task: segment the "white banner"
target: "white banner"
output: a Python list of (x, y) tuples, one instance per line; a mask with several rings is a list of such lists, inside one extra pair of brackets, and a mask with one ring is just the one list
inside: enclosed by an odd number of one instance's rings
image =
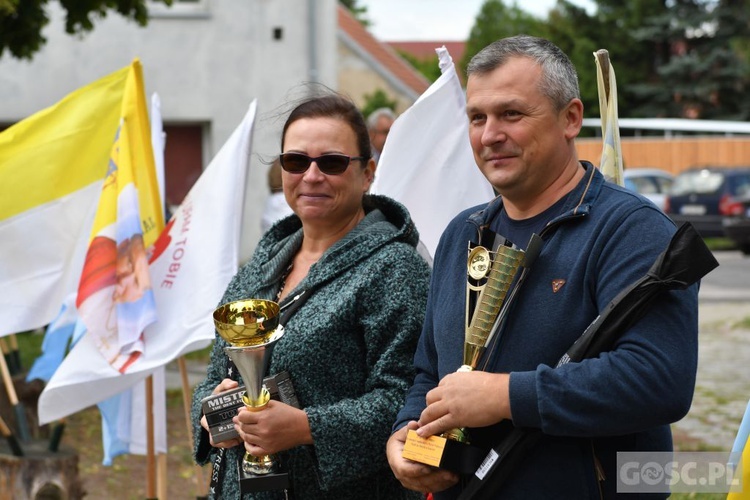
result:
[(416, 102), (397, 119), (391, 128), (379, 162), (371, 192), (389, 196), (405, 205), (414, 220), (422, 241), (433, 257), (440, 237), (447, 224), (462, 210), (491, 200), (494, 196), (492, 188), (475, 163), (469, 140), (465, 96), (448, 51), (443, 47), (435, 50), (439, 56), (442, 75)]

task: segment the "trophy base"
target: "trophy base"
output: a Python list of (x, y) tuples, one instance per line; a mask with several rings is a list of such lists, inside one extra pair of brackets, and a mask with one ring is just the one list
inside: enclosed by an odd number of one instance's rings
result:
[(274, 472), (262, 475), (245, 473), (242, 468), (242, 464), (238, 463), (240, 490), (243, 495), (249, 493), (276, 490), (285, 490), (290, 488), (290, 480), (288, 472)]
[(407, 436), (406, 443), (402, 454), (404, 458), (461, 474), (473, 474), (480, 466), (487, 454), (487, 450), (471, 445), (452, 440), (439, 436), (432, 436), (426, 439), (418, 436), (415, 431), (409, 430)]

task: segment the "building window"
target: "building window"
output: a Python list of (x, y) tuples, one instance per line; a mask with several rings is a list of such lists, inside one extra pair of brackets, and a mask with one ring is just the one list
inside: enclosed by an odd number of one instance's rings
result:
[(173, 125), (164, 123), (164, 131), (166, 136), (164, 161), (165, 165), (165, 196), (167, 205), (171, 212), (179, 206), (189, 191), (203, 172), (203, 126), (198, 124), (192, 125)]

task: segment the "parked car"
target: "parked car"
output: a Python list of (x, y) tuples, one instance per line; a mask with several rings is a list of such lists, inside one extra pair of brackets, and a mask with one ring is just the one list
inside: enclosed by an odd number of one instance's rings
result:
[(666, 171), (655, 168), (626, 168), (623, 173), (625, 187), (644, 196), (654, 203), (661, 210), (665, 210), (666, 196), (673, 182), (673, 175)]
[(724, 218), (723, 225), (726, 236), (731, 239), (742, 253), (746, 255), (750, 255), (750, 195), (740, 200), (743, 208), (740, 214)]
[(740, 216), (745, 210), (742, 200), (750, 197), (750, 167), (725, 168), (721, 167), (705, 167), (685, 170), (676, 176), (667, 198), (666, 212), (678, 225), (685, 221), (691, 222), (702, 237), (718, 237), (725, 236), (724, 219)]

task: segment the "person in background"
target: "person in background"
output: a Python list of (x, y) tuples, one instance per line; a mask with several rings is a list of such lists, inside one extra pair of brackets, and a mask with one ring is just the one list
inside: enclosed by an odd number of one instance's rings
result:
[(286, 200), (283, 190), (282, 181), (282, 169), (280, 161), (277, 157), (269, 168), (267, 177), (269, 190), (270, 193), (266, 201), (261, 221), (261, 228), (263, 233), (269, 230), (272, 225), (277, 221), (294, 213)]
[[(473, 444), (488, 449), (498, 445), (514, 426), (542, 431), (541, 442), (509, 473), (498, 499), (583, 499), (616, 498), (618, 481), (617, 452), (672, 451), (670, 424), (682, 418), (690, 409), (697, 368), (697, 285), (657, 295), (645, 315), (621, 336), (611, 350), (597, 357), (556, 367), (556, 363), (617, 294), (646, 274), (677, 230), (671, 220), (645, 198), (607, 181), (591, 163), (578, 160), (574, 141), (582, 126), (583, 109), (575, 69), (568, 57), (550, 41), (528, 36), (500, 39), (480, 51), (468, 64), (467, 105), (469, 137), (477, 165), (501, 196), (489, 203), (460, 213), (446, 228), (436, 252), (425, 322), (415, 358), (417, 373), (386, 449), (393, 472), (408, 489), (434, 492), (436, 500), (457, 498), (469, 478), (402, 458), (407, 428), (426, 438), (456, 428), (467, 428)], [(467, 276), (467, 243), (491, 247), (497, 234), (524, 250), (534, 232), (542, 238), (542, 248), (532, 267), (515, 283), (516, 295), (498, 333), (499, 342), (480, 359), (478, 371), (455, 373), (462, 364)], [(667, 493), (637, 498), (667, 498)]]
[(396, 118), (394, 111), (386, 107), (375, 109), (368, 117), (367, 120), (367, 126), (371, 144), (373, 159), (377, 165), (391, 127)]
[[(234, 419), (239, 439), (213, 444), (201, 408), (202, 398), (237, 387), (236, 374), (229, 375), (224, 339), (216, 337), (206, 379), (195, 388), (192, 419), (195, 424), (195, 458), (198, 463), (219, 462), (221, 466), (212, 485), (214, 498), (240, 499), (237, 466), (246, 450), (255, 455), (276, 454), (289, 471), (292, 483), (288, 498), (305, 500), (328, 499), (417, 499), (421, 495), (403, 488), (390, 471), (384, 452), (390, 429), (415, 373), (412, 360), (424, 315), (430, 274), (428, 265), (415, 250), (419, 235), (406, 209), (390, 198), (366, 194), (375, 168), (365, 121), (352, 102), (336, 94), (307, 99), (294, 108), (283, 127), (280, 158), (284, 194), (295, 215), (278, 222), (262, 237), (251, 259), (231, 281), (220, 304), (246, 298), (269, 299), (280, 302), (285, 333), (273, 349), (268, 373), (272, 375), (287, 371), (301, 408), (271, 400), (264, 411), (252, 412), (242, 408)], [(244, 498), (286, 498), (282, 491), (248, 495)], [(283, 312), (293, 302), (297, 310), (290, 314)]]

